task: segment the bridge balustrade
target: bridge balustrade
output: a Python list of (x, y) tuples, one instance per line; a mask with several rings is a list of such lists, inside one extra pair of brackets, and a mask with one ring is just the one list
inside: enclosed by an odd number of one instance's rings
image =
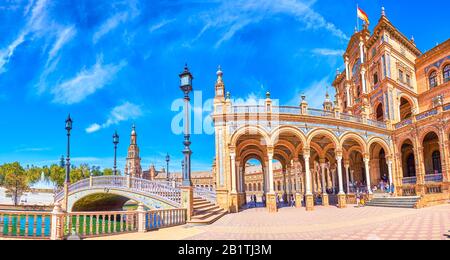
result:
[(216, 205), (217, 199), (215, 190), (208, 189), (199, 187), (194, 187), (194, 197), (199, 197), (208, 201)]
[(51, 223), (51, 212), (37, 212), (15, 211), (0, 211), (0, 237), (20, 238), (35, 239), (50, 239)]
[(66, 213), (62, 211), (58, 203), (52, 212), (35, 212), (13, 211), (0, 211), (0, 237), (32, 239), (45, 239), (60, 240), (66, 238), (71, 235), (76, 235), (82, 239), (86, 238), (115, 235), (127, 233), (139, 232), (143, 232), (176, 226), (186, 224), (187, 216), (187, 210), (183, 209), (145, 210), (141, 204), (136, 211), (116, 211), (86, 212), (76, 212)]

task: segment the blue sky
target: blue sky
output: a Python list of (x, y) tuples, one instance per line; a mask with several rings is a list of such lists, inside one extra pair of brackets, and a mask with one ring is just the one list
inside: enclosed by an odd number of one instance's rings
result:
[[(65, 150), (64, 120), (69, 112), (73, 118), (72, 155), (75, 164), (84, 163), (106, 167), (112, 167), (112, 133), (117, 129), (122, 138), (119, 147), (119, 167), (123, 169), (131, 125), (136, 123), (143, 166), (146, 170), (151, 163), (162, 168), (165, 154), (169, 152), (172, 156), (172, 167), (179, 169), (181, 162), (182, 137), (171, 132), (171, 121), (177, 113), (171, 110), (172, 102), (183, 95), (178, 88), (178, 75), (187, 61), (195, 77), (194, 88), (202, 93), (203, 101), (213, 97), (215, 74), (218, 65), (222, 66), (226, 86), (234, 98), (246, 101), (263, 96), (268, 89), (282, 104), (296, 105), (302, 92), (306, 93), (310, 102), (315, 106), (321, 105), (326, 87), (331, 85), (337, 67), (342, 69), (342, 54), (356, 24), (356, 1), (306, 0), (210, 1), (94, 0), (1, 0), (0, 6), (0, 163), (19, 161), (25, 164), (45, 165), (57, 162)], [(425, 4), (412, 4), (405, 0), (360, 0), (358, 5), (369, 14), (372, 29), (380, 17), (381, 6), (385, 6), (388, 18), (408, 37), (414, 36), (419, 49), (425, 51), (446, 40), (450, 34), (447, 18), (450, 1), (429, 1)], [(211, 134), (193, 135), (193, 170), (206, 170), (210, 168), (214, 155), (214, 138)]]

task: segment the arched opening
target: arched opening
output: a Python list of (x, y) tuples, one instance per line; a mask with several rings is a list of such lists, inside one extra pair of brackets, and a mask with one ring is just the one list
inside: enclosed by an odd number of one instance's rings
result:
[(416, 175), (416, 166), (415, 161), (414, 148), (411, 141), (410, 140), (406, 140), (401, 147), (402, 161), (403, 178), (408, 178), (415, 177)]
[(424, 160), (425, 168), (425, 174), (428, 175), (435, 175), (442, 174), (441, 155), (440, 156), (439, 143), (439, 139), (436, 133), (434, 132), (429, 132), (425, 137), (423, 141)]
[(108, 211), (120, 211), (132, 209), (137, 206), (137, 202), (132, 201), (128, 198), (118, 195), (107, 193), (100, 193), (96, 194), (92, 194), (84, 197), (75, 202), (72, 207), (72, 212), (85, 212)]
[(247, 201), (252, 201), (255, 196), (258, 202), (262, 202), (262, 196), (266, 193), (267, 183), (265, 186), (266, 181), (263, 164), (257, 159), (252, 158), (248, 160), (245, 164), (244, 175), (244, 182), (247, 183), (248, 188), (245, 192), (247, 197)]
[(384, 121), (384, 114), (383, 105), (381, 103), (377, 106), (376, 113), (376, 120), (382, 122)]
[(389, 149), (386, 146), (379, 142), (373, 142), (370, 147), (369, 152), (370, 150), (370, 165), (369, 163), (370, 171), (369, 169), (370, 175), (370, 183), (372, 188), (376, 187), (376, 191), (384, 192), (390, 183), (389, 182), (389, 171), (387, 161), (388, 151), (385, 149)]
[(412, 111), (412, 105), (406, 98), (402, 97), (400, 100), (400, 117), (401, 121), (411, 118), (413, 114)]
[(355, 193), (360, 191), (364, 191), (366, 189), (367, 185), (363, 156), (361, 152), (359, 151), (353, 151), (349, 154), (350, 170), (349, 176), (350, 182), (350, 191), (351, 193)]

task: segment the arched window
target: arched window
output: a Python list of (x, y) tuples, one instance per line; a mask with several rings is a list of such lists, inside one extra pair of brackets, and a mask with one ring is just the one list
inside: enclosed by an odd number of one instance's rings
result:
[(415, 161), (414, 154), (411, 154), (407, 159), (407, 177), (411, 177), (416, 176)]
[(261, 191), (261, 183), (258, 183), (258, 191)]
[(250, 184), (248, 184), (248, 191), (252, 191), (252, 185)]
[(450, 64), (449, 64), (445, 66), (443, 70), (443, 75), (444, 83), (448, 82), (449, 80), (450, 82)]
[(376, 85), (378, 82), (378, 73), (375, 73), (373, 76), (374, 85)]
[(434, 174), (438, 174), (442, 173), (441, 162), (440, 152), (438, 151), (434, 151), (432, 155), (433, 167)]
[(438, 84), (437, 79), (437, 75), (436, 71), (435, 71), (431, 73), (429, 77), (429, 82), (430, 88), (433, 88), (437, 86)]
[(377, 121), (383, 122), (384, 120), (384, 116), (383, 105), (380, 103), (377, 108), (376, 111), (376, 117)]

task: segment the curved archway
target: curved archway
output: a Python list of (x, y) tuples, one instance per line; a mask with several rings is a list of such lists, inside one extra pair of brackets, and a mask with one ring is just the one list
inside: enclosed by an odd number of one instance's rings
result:
[(406, 178), (415, 177), (416, 175), (416, 164), (415, 160), (414, 147), (412, 141), (408, 139), (407, 139), (402, 143), (401, 148), (402, 168), (403, 173), (403, 177)]
[(424, 160), (425, 172), (426, 175), (442, 174), (441, 154), (440, 153), (439, 138), (437, 134), (433, 131), (426, 134), (424, 138), (422, 143)]
[(239, 139), (243, 136), (258, 136), (259, 141), (261, 141), (261, 145), (270, 146), (272, 146), (271, 139), (267, 133), (263, 128), (254, 126), (247, 126), (249, 125), (239, 128), (231, 137), (229, 143), (232, 146), (236, 147)]
[(400, 115), (400, 121), (402, 121), (411, 118), (413, 115), (413, 109), (414, 105), (406, 96), (402, 96), (400, 99), (399, 111)]
[(384, 113), (383, 104), (381, 103), (379, 103), (377, 107), (376, 105), (376, 109), (375, 112), (376, 110), (375, 116), (376, 114), (376, 120), (382, 122), (384, 122)]

